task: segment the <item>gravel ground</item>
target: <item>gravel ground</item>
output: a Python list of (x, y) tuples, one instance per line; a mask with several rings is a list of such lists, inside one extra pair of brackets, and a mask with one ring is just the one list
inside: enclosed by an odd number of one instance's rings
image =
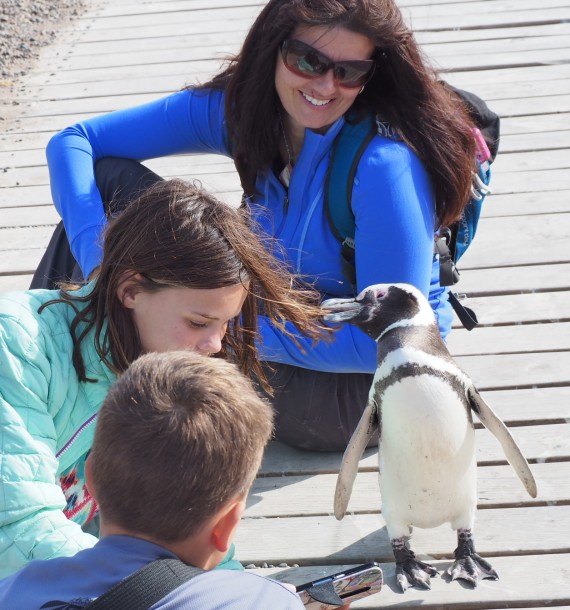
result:
[(68, 25), (73, 19), (82, 14), (86, 7), (85, 0), (0, 0), (0, 79), (9, 82), (25, 74), (33, 65), (42, 47), (51, 43), (55, 38), (59, 29)]

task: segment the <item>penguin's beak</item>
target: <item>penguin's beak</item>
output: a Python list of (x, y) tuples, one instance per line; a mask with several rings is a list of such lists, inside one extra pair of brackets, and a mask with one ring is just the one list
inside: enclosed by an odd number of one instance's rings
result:
[(362, 304), (358, 303), (355, 298), (342, 299), (337, 298), (333, 299), (328, 299), (323, 302), (321, 306), (323, 310), (327, 311), (323, 317), (325, 321), (335, 323), (349, 321), (358, 315), (362, 309)]

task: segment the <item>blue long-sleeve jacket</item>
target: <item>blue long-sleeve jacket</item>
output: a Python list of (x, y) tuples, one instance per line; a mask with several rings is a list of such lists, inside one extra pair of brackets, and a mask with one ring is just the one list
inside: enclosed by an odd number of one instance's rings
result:
[[(63, 219), (73, 252), (86, 275), (99, 263), (101, 254), (99, 239), (105, 220), (102, 202), (95, 183), (93, 165), (99, 158), (111, 156), (141, 160), (183, 153), (215, 153), (230, 156), (222, 92), (185, 90), (151, 103), (87, 120), (64, 130), (52, 138), (47, 151), (54, 202)], [(445, 291), (438, 284), (438, 264), (433, 254), (435, 203), (429, 178), (423, 165), (406, 144), (376, 135), (361, 158), (355, 177), (352, 206), (356, 221), (356, 273), (358, 290), (375, 283), (406, 282), (416, 286), (430, 298), (444, 336), (449, 332), (452, 316)], [(289, 206), (284, 206), (286, 191), (273, 171), (258, 176), (257, 187), (260, 194), (251, 203), (254, 217), (267, 235), (275, 238), (277, 257), (285, 255), (292, 270), (313, 284), (324, 296), (352, 296), (352, 288), (343, 274), (339, 243), (332, 233), (324, 206), (324, 185), (334, 140), (345, 120), (341, 117), (323, 136), (307, 129), (303, 146), (293, 172), (289, 192)], [(260, 323), (261, 339), (259, 346), (261, 359), (323, 371), (344, 372), (372, 372), (376, 367), (376, 344), (357, 328), (348, 325), (334, 334), (334, 341), (313, 346), (309, 340), (299, 339), (306, 349), (301, 351), (265, 318)]]

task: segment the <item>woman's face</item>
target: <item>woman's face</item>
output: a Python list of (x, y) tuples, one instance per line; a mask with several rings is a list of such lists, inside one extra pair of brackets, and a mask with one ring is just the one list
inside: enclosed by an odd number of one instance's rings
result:
[(143, 352), (161, 352), (177, 350), (190, 350), (207, 355), (219, 352), (222, 347), (222, 340), (227, 330), (228, 322), (240, 314), (247, 292), (241, 284), (215, 289), (165, 288), (157, 292), (141, 291), (138, 283), (128, 280), (119, 287), (119, 297), (124, 307), (131, 310), (135, 324), (138, 330)]
[[(294, 133), (306, 128), (318, 131), (324, 131), (350, 108), (359, 93), (360, 88), (346, 88), (335, 83), (332, 69), (323, 75), (315, 78), (307, 78), (291, 72), (284, 64), (279, 49), (275, 75), (275, 86), (281, 102), (288, 116), (289, 126)], [(366, 36), (348, 30), (342, 27), (328, 28), (324, 26), (309, 27), (297, 26), (290, 38), (294, 40), (298, 40), (313, 47), (335, 62), (346, 60), (365, 60), (370, 59), (374, 50), (374, 43)]]

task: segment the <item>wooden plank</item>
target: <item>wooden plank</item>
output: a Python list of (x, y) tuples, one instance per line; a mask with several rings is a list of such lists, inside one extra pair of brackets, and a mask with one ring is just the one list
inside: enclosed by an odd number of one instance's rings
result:
[(491, 354), (500, 354), (570, 350), (570, 322), (562, 323), (505, 326), (497, 327), (480, 327), (474, 333), (462, 328), (458, 328), (451, 333), (447, 341), (451, 353), (455, 356)]
[[(278, 442), (271, 442), (265, 453), (260, 471), (260, 476), (282, 477), (287, 476), (300, 476), (320, 474), (336, 474), (339, 470), (342, 457), (341, 452), (324, 453), (304, 451), (290, 447)], [(570, 423), (545, 425), (511, 427), (511, 432), (529, 463), (538, 463), (558, 461), (568, 461), (570, 457)], [(497, 440), (485, 429), (477, 428), (476, 433), (477, 460), (478, 466), (503, 465), (508, 464)], [(359, 471), (377, 472), (377, 448), (368, 448), (359, 462)]]
[[(385, 608), (439, 610), (446, 608), (456, 610), (523, 608), (530, 610), (529, 604), (542, 608), (546, 605), (555, 606), (560, 610), (567, 610), (570, 606), (570, 595), (568, 586), (568, 575), (570, 571), (570, 555), (565, 554), (494, 557), (490, 560), (500, 575), (500, 582), (486, 580), (474, 591), (457, 583), (450, 583), (443, 575), (452, 561), (430, 561), (438, 570), (442, 576), (431, 580), (431, 590), (410, 589), (403, 595), (395, 585), (395, 566), (393, 562), (381, 563), (385, 585), (379, 593), (357, 601), (351, 604), (351, 610), (381, 610)], [(318, 579), (355, 566), (352, 564), (331, 565), (291, 568), (255, 569), (256, 573), (284, 582), (299, 584)], [(240, 556), (239, 546), (236, 553)]]
[(19, 206), (27, 207), (32, 206), (46, 205), (52, 206), (51, 194), (48, 184), (36, 186), (28, 186), (24, 184), (17, 184), (11, 188), (0, 188), (0, 209)]
[[(537, 463), (557, 461), (570, 459), (570, 422), (565, 420), (565, 423), (548, 425), (528, 426), (521, 426), (511, 427), (510, 431), (529, 463)], [(507, 463), (501, 447), (495, 438), (486, 428), (476, 429), (477, 459), (479, 465), (503, 465)]]
[(3, 251), (0, 257), (0, 274), (30, 274), (34, 272), (38, 265), (45, 251), (46, 244), (38, 244), (36, 247), (24, 249)]
[[(14, 187), (0, 188), (0, 209), (21, 206), (25, 207), (34, 206), (53, 206), (49, 186), (45, 184), (32, 186), (28, 186), (24, 184), (18, 184)], [(227, 186), (223, 183), (220, 185), (216, 174), (203, 174), (196, 172), (192, 174), (180, 175), (179, 177), (189, 180), (199, 179), (205, 187), (216, 193), (219, 198), (231, 205), (239, 206), (241, 199), (241, 190), (237, 179), (233, 180)], [(174, 175), (166, 174), (164, 177), (174, 177)], [(232, 186), (234, 190), (230, 190)]]
[[(570, 195), (570, 190), (565, 190), (545, 191), (538, 191), (526, 193), (519, 192), (498, 194), (494, 192), (487, 197), (484, 203), (482, 214), (484, 218), (490, 218), (498, 216), (518, 216), (541, 215), (568, 211), (568, 203)], [(494, 188), (494, 182), (495, 172), (491, 180), (491, 187)]]
[[(140, 25), (136, 30), (129, 28), (95, 28), (77, 30), (73, 37), (63, 43), (59, 48), (66, 44), (74, 53), (83, 54), (93, 49), (105, 50), (104, 43), (109, 43), (113, 45), (118, 42), (128, 44), (132, 42), (136, 44), (138, 40), (144, 40), (184, 36), (192, 37), (193, 45), (208, 45), (220, 40), (221, 34), (202, 31), (198, 27), (190, 28), (188, 22), (183, 21), (169, 23), (165, 27), (157, 29), (154, 25)], [(539, 36), (544, 35), (542, 30), (558, 34), (562, 34), (567, 30), (563, 27), (541, 26), (532, 29), (531, 35)], [(242, 32), (236, 30), (225, 32), (223, 38), (226, 42), (235, 41), (238, 45), (242, 43), (244, 36)]]
[[(518, 99), (519, 106), (517, 108), (517, 99), (507, 100), (494, 100), (492, 103), (493, 110), (501, 116), (538, 115), (554, 113), (568, 112), (570, 96), (566, 95), (556, 95), (558, 96), (540, 97), (531, 97)], [(554, 50), (553, 56), (557, 53)]]
[(557, 150), (538, 151), (534, 150), (530, 152), (514, 152), (507, 154), (498, 155), (493, 165), (494, 173), (511, 173), (560, 168), (566, 168), (570, 167), (570, 160), (567, 155), (562, 154)]
[[(12, 162), (12, 155), (17, 155), (21, 150), (23, 155), (27, 153), (32, 155), (32, 161), (30, 165), (45, 164), (45, 148), (52, 134), (45, 132), (38, 134), (27, 134), (23, 135), (14, 133), (8, 133), (4, 132), (0, 134), (0, 150), (2, 157), (2, 163), (9, 166), (18, 165), (25, 165), (22, 163), (16, 163)], [(35, 157), (40, 154), (42, 156)]]
[[(513, 2), (509, 0), (479, 0), (467, 2), (416, 2), (410, 3), (403, 0), (398, 0), (398, 6), (402, 8), (411, 8), (415, 17), (422, 16), (429, 18), (438, 15), (446, 16), (473, 15), (479, 16), (489, 11), (504, 12), (514, 12), (519, 13), (528, 9), (535, 10), (534, 16), (536, 16), (542, 11), (536, 11), (536, 4), (529, 0), (517, 0), (517, 2)], [(552, 8), (567, 7), (567, 4), (562, 0), (548, 0), (541, 6), (544, 8)]]
[(514, 294), (468, 298), (463, 302), (476, 311), (481, 326), (543, 323), (552, 322), (567, 322), (569, 318), (570, 292), (566, 291), (550, 292), (527, 294)]
[[(347, 515), (340, 523), (332, 516), (278, 518), (271, 521), (271, 527), (266, 527), (267, 519), (243, 519), (235, 538), (240, 560), (245, 563), (254, 562), (260, 558), (274, 564), (282, 562), (322, 564), (324, 557), (327, 562), (341, 563), (364, 563), (368, 561), (391, 561), (393, 557), (383, 517), (379, 514)], [(537, 553), (568, 553), (570, 549), (570, 506), (550, 506), (483, 510), (478, 512), (475, 536), (475, 544), (478, 552), (484, 556), (532, 554)], [(452, 556), (456, 544), (455, 533), (446, 525), (429, 530), (414, 529), (412, 547), (416, 553), (438, 559)], [(305, 499), (310, 502), (311, 494)]]
[(554, 64), (552, 65), (530, 66), (507, 68), (488, 71), (475, 70), (463, 72), (446, 71), (445, 78), (455, 85), (461, 88), (468, 88), (476, 90), (484, 86), (516, 84), (517, 83), (529, 81), (535, 82), (539, 82), (547, 80), (566, 79), (570, 77), (570, 65), (564, 64)]
[[(238, 51), (244, 39), (244, 31), (229, 31), (224, 34), (198, 30), (197, 28), (189, 29), (186, 23), (180, 22), (171, 25), (157, 33), (156, 29), (147, 28), (147, 35), (135, 32), (136, 36), (118, 37), (117, 33), (112, 33), (107, 30), (91, 32), (95, 35), (104, 34), (89, 42), (84, 40), (67, 45), (69, 51), (73, 53), (73, 57), (85, 57), (96, 54), (101, 55), (121, 54), (145, 51), (151, 46), (158, 51), (173, 49), (192, 51), (195, 59), (208, 59), (217, 58), (228, 53), (234, 53)], [(517, 40), (517, 48), (539, 47), (548, 48), (557, 44), (556, 36), (549, 36), (546, 41), (542, 38), (530, 39), (525, 43), (526, 39)], [(66, 47), (47, 47), (43, 58), (58, 61), (61, 51)]]
[[(243, 515), (247, 518), (275, 518), (329, 515), (333, 509), (333, 501), (337, 477), (336, 473), (323, 475), (282, 477), (264, 477), (256, 479), (249, 494), (246, 511)], [(570, 503), (570, 462), (534, 464), (532, 469), (540, 491), (538, 499), (534, 500), (529, 497), (510, 466), (480, 467), (477, 474), (478, 500), (479, 509), (538, 506), (565, 504)], [(348, 508), (350, 515), (381, 511), (381, 502), (377, 472), (364, 472), (357, 475)]]
[[(2, 210), (2, 228), (13, 227), (26, 227), (42, 225), (48, 225), (53, 226), (59, 222), (60, 218), (54, 206), (32, 206), (26, 207), (6, 208)], [(0, 243), (0, 250), (3, 248)]]
[(515, 26), (502, 28), (498, 27), (484, 29), (480, 28), (456, 30), (452, 29), (434, 32), (417, 30), (415, 34), (416, 39), (422, 46), (439, 44), (443, 46), (453, 42), (506, 40), (510, 40), (555, 36), (562, 36), (570, 31), (569, 23), (559, 22), (540, 25), (535, 25), (531, 23), (524, 24), (523, 26)]
[(0, 295), (10, 292), (16, 291), (27, 290), (29, 287), (32, 277), (32, 275), (0, 275)]
[[(229, 31), (247, 31), (259, 13), (259, 9), (252, 7), (248, 9), (230, 6), (215, 14), (210, 11), (171, 11), (144, 15), (139, 14), (111, 16), (107, 15), (100, 15), (96, 18), (86, 19), (79, 22), (85, 24), (84, 27), (94, 31), (101, 29), (120, 31), (131, 28), (136, 30), (140, 27), (150, 27), (154, 23), (156, 28), (162, 30), (175, 23), (185, 23), (190, 31), (199, 31), (217, 33), (221, 33)], [(558, 8), (549, 11), (552, 17), (560, 12)]]
[[(196, 172), (197, 176), (216, 174), (231, 174), (237, 178), (233, 161), (222, 155), (178, 155), (149, 160), (145, 163), (160, 175), (178, 175)], [(35, 155), (29, 155), (27, 150), (11, 154), (11, 164), (6, 166), (0, 174), (0, 188), (6, 188), (15, 186), (19, 184), (34, 185), (49, 184), (49, 174), (45, 159), (45, 151), (40, 151)], [(0, 156), (0, 167), (3, 160)]]
[(463, 270), (461, 266), (461, 279), (456, 288), (459, 293), (467, 293), (470, 297), (481, 296), (490, 296), (500, 294), (508, 294), (542, 292), (563, 290), (567, 289), (568, 277), (570, 277), (570, 263), (557, 264), (535, 265), (498, 268), (491, 268)]
[(38, 248), (46, 246), (53, 232), (53, 225), (46, 226), (30, 226), (23, 228), (15, 228), (11, 229), (3, 228), (0, 229), (0, 252), (25, 250), (29, 249), (31, 245)]
[(536, 388), (526, 389), (491, 391), (482, 392), (483, 396), (505, 423), (511, 427), (513, 426), (550, 423), (568, 423), (570, 419), (570, 385), (560, 387)]
[(569, 93), (570, 79), (566, 78), (559, 78), (557, 79), (551, 79), (523, 80), (516, 82), (507, 82), (493, 81), (471, 85), (466, 85), (493, 106), (496, 100), (500, 100), (524, 98), (529, 97), (542, 97), (546, 95), (560, 95)]
[(501, 117), (501, 132), (502, 136), (515, 134), (526, 135), (531, 140), (533, 133), (554, 132), (567, 129), (570, 117), (570, 113), (560, 113), (558, 114), (549, 114), (542, 116), (523, 116)]
[(532, 138), (526, 134), (518, 134), (501, 136), (500, 150), (501, 154), (512, 152), (535, 150), (565, 150), (570, 148), (570, 130), (564, 130), (566, 131), (536, 133)]
[(99, 24), (119, 18), (129, 17), (155, 19), (162, 15), (174, 21), (179, 15), (184, 14), (194, 23), (222, 19), (234, 19), (250, 14), (256, 16), (263, 6), (263, 2), (254, 2), (250, 0), (232, 0), (221, 6), (210, 3), (205, 0), (201, 5), (184, 0), (165, 3), (158, 2), (124, 4), (108, 3), (98, 13)]
[(535, 216), (520, 216), (485, 218), (480, 219), (476, 240), (460, 261), (463, 269), (473, 268), (551, 263), (565, 263), (570, 261), (570, 242), (567, 237), (570, 226), (570, 212), (559, 214), (548, 214), (541, 217), (539, 223)]
[(568, 53), (567, 49), (551, 49), (549, 50), (533, 50), (517, 52), (500, 52), (494, 53), (473, 55), (473, 54), (450, 56), (436, 56), (432, 58), (432, 64), (439, 69), (458, 71), (476, 70), (491, 70), (509, 67), (515, 67), (531, 65), (537, 65), (553, 63), (557, 61), (568, 62)]
[(470, 376), (480, 390), (523, 388), (566, 385), (569, 381), (570, 361), (570, 352), (494, 355), (491, 359), (487, 356), (461, 356), (456, 359), (459, 364)]
[(563, 49), (567, 47), (568, 31), (560, 35), (551, 34), (547, 36), (535, 37), (525, 37), (517, 38), (507, 37), (479, 40), (467, 40), (463, 39), (456, 42), (447, 42), (443, 44), (439, 41), (423, 44), (422, 47), (427, 56), (438, 61), (446, 61), (450, 57), (476, 55), (479, 60), (484, 56), (505, 53), (527, 53), (550, 49)]

